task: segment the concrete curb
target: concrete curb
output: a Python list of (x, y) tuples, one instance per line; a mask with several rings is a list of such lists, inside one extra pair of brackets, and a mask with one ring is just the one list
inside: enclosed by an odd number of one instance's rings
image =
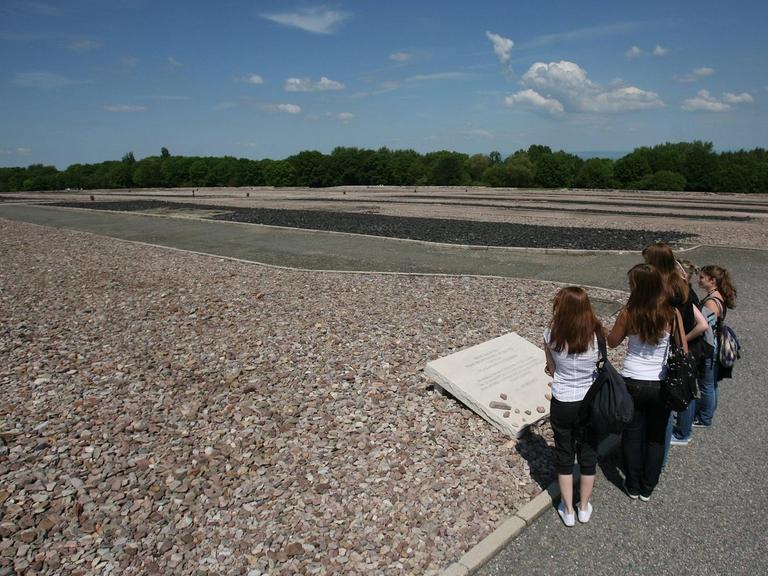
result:
[[(532, 500), (513, 515), (501, 523), (496, 529), (468, 551), (458, 560), (441, 572), (438, 576), (467, 576), (476, 572), (528, 526), (532, 525), (534, 521), (548, 509), (553, 507), (554, 502), (559, 499), (560, 494), (558, 482), (554, 481)], [(616, 450), (620, 444), (619, 436), (611, 435), (602, 441), (598, 449), (598, 454), (602, 458)]]

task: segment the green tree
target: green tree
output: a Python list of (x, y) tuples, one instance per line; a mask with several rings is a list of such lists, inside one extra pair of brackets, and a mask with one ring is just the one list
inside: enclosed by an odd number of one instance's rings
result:
[(190, 186), (204, 186), (206, 182), (209, 169), (205, 160), (201, 158), (197, 158), (191, 165), (189, 169)]
[(485, 170), (489, 167), (491, 163), (489, 158), (482, 154), (475, 154), (466, 159), (465, 170), (469, 175), (473, 183), (479, 183)]
[(651, 174), (651, 167), (645, 155), (640, 151), (637, 150), (617, 160), (614, 165), (614, 176), (616, 181), (620, 187), (625, 188), (636, 187), (643, 178)]
[(668, 170), (661, 170), (645, 177), (640, 182), (639, 189), (653, 190), (658, 191), (681, 191), (686, 189), (686, 181), (684, 175)]
[(161, 170), (161, 161), (156, 157), (149, 157), (137, 162), (133, 168), (132, 175), (132, 179), (135, 186), (145, 188), (149, 188), (163, 185)]
[(122, 162), (126, 164), (132, 164), (136, 162), (134, 155), (132, 151), (127, 152), (122, 158)]
[(296, 175), (292, 164), (286, 160), (275, 161), (271, 160), (265, 160), (261, 162), (265, 180), (265, 184), (269, 186), (279, 187), (296, 186)]
[(464, 166), (466, 155), (448, 151), (442, 151), (433, 153), (427, 155), (430, 167), (429, 178), (431, 184), (441, 186), (453, 186), (465, 184), (469, 183), (469, 177), (464, 170)]
[(161, 150), (161, 158), (166, 159), (164, 158), (168, 158), (171, 156), (169, 151), (166, 147), (162, 147)]
[(560, 151), (555, 153), (542, 155), (536, 163), (536, 180), (538, 184), (546, 188), (561, 188), (570, 186), (574, 181), (577, 171), (580, 166), (582, 161), (574, 155)]
[(582, 165), (575, 179), (575, 186), (581, 188), (589, 188), (604, 189), (613, 187), (613, 163), (610, 159), (596, 158), (592, 158), (585, 161)]

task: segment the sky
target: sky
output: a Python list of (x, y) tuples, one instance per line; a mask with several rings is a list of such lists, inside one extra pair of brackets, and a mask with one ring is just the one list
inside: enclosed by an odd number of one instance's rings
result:
[(164, 146), (174, 155), (281, 159), (306, 149), (330, 153), (336, 146), (486, 153), (496, 150), (504, 156), (535, 143), (573, 152), (625, 153), (639, 146), (698, 139), (713, 142), (717, 150), (768, 147), (768, 3), (764, 1), (648, 0), (643, 2), (501, 1), (451, 2), (432, 0), (342, 0), (337, 2), (204, 0), (3, 0), (0, 4), (0, 166), (55, 165), (61, 170), (72, 164), (116, 160), (131, 150), (137, 159), (158, 154)]

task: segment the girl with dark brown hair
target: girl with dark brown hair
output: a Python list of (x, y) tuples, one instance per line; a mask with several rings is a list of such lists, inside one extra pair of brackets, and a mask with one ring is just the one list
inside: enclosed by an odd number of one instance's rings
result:
[(628, 390), (633, 398), (635, 409), (633, 419), (622, 433), (622, 449), (625, 473), (625, 490), (631, 498), (648, 501), (659, 480), (666, 446), (665, 434), (670, 414), (661, 397), (661, 379), (665, 376), (667, 348), (674, 320), (683, 324), (679, 312), (669, 304), (664, 287), (662, 275), (655, 267), (648, 264), (637, 264), (628, 273), (630, 295), (627, 305), (622, 309), (607, 338), (609, 347), (617, 347), (624, 339), (628, 339), (628, 346), (622, 372)]
[[(707, 322), (696, 304), (696, 294), (689, 288), (688, 275), (683, 265), (677, 261), (670, 246), (662, 241), (645, 247), (642, 253), (645, 262), (655, 267), (661, 273), (664, 290), (668, 303), (674, 307), (680, 312), (684, 332), (689, 343), (697, 340), (708, 328)], [(684, 446), (690, 443), (695, 409), (695, 402), (691, 402), (686, 410), (677, 413), (677, 423), (673, 431), (673, 420), (671, 416), (667, 428), (665, 450), (671, 444)]]
[[(701, 268), (699, 275), (699, 286), (706, 291), (706, 296), (702, 299), (703, 311), (707, 313), (707, 320), (715, 332), (720, 321), (724, 318), (728, 308), (735, 308), (737, 291), (727, 270), (717, 265), (709, 265)], [(717, 406), (719, 398), (719, 392), (718, 381), (725, 375), (720, 373), (720, 368), (717, 361), (718, 345), (717, 333), (714, 339), (715, 347), (713, 355), (705, 364), (704, 373), (700, 381), (700, 397), (696, 403), (696, 412), (693, 426), (706, 428), (712, 426), (712, 422)]]
[[(547, 360), (546, 373), (553, 377), (550, 421), (554, 432), (556, 464), (561, 495), (558, 513), (566, 526), (575, 526), (576, 516), (584, 524), (590, 520), (593, 508), (590, 500), (594, 485), (597, 459), (595, 431), (582, 428), (579, 422), (579, 410), (586, 394), (595, 379), (598, 356), (598, 334), (602, 335), (602, 326), (593, 311), (586, 291), (579, 287), (561, 288), (553, 302), (553, 312), (549, 327), (544, 333), (544, 346)], [(573, 506), (573, 469), (575, 456), (580, 464), (580, 502)]]

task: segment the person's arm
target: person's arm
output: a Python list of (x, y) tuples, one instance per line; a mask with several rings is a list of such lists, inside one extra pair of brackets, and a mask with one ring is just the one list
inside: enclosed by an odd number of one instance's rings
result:
[(721, 313), (721, 309), (719, 301), (714, 297), (706, 300), (705, 305), (707, 307), (714, 312), (716, 318), (720, 319)]
[(544, 345), (545, 343), (544, 349), (546, 357), (546, 365), (544, 370), (546, 374), (552, 377), (554, 374), (556, 367), (555, 363), (548, 344), (545, 340)]
[(621, 310), (615, 323), (607, 335), (606, 342), (610, 348), (615, 348), (623, 341), (626, 336), (626, 308)]
[(705, 332), (708, 328), (708, 324), (705, 318), (701, 312), (698, 307), (692, 304), (696, 324), (690, 332), (686, 334), (686, 340), (690, 342)]

